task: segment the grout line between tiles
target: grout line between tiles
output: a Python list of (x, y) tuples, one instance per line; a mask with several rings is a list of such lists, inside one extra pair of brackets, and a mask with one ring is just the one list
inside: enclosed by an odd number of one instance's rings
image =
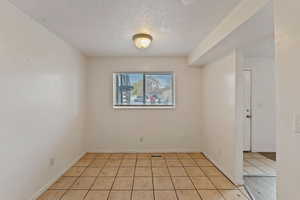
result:
[[(106, 191), (108, 192), (107, 200), (109, 199), (115, 183), (121, 168), (133, 168), (132, 185), (130, 191), (130, 200), (132, 200), (134, 191), (134, 187), (136, 175), (136, 170), (138, 167), (143, 168), (149, 168), (150, 166), (151, 171), (152, 189), (148, 190), (142, 189), (137, 191), (152, 191), (153, 195), (153, 199), (155, 200), (155, 192), (154, 179), (155, 177), (153, 171), (154, 168), (166, 168), (168, 172), (168, 176), (171, 180), (172, 185), (174, 189), (170, 190), (166, 189), (166, 190), (157, 189), (157, 191), (171, 191), (175, 192), (177, 200), (180, 200), (174, 183), (173, 178), (177, 176), (172, 176), (170, 172), (170, 167), (172, 167), (172, 164), (169, 165), (167, 161), (173, 159), (181, 164), (180, 168), (183, 168), (187, 176), (178, 176), (180, 177), (187, 177), (191, 182), (199, 197), (202, 198), (192, 179), (191, 175), (187, 173), (187, 168), (190, 164), (188, 163), (183, 164), (185, 159), (191, 159), (196, 165), (190, 167), (197, 167), (201, 170), (202, 165), (200, 166), (196, 161), (200, 159), (205, 159), (210, 162), (208, 158), (204, 157), (193, 157), (189, 154), (186, 154), (189, 156), (176, 154), (176, 157), (171, 156), (167, 157), (163, 155), (161, 159), (152, 158), (147, 156), (143, 157), (138, 157), (137, 153), (135, 157), (126, 157), (124, 153), (121, 157), (113, 157), (111, 153), (107, 156), (101, 157), (97, 157), (97, 153), (94, 158), (87, 157), (85, 158), (91, 160), (91, 161), (85, 168), (79, 176), (75, 178), (75, 180), (68, 189), (60, 189), (65, 190), (63, 194), (59, 199), (62, 200), (68, 191), (72, 190), (72, 188), (78, 180), (82, 177), (93, 177), (94, 179), (89, 189), (73, 189), (76, 190), (83, 190), (87, 191), (87, 192), (82, 200), (86, 198), (90, 191), (99, 191), (98, 189), (92, 189), (96, 183), (97, 179), (103, 177), (108, 177), (106, 176), (100, 176), (105, 168), (117, 168), (117, 170), (113, 177), (113, 182), (109, 189), (104, 189), (100, 191)], [(99, 172), (93, 176), (82, 176), (88, 168), (100, 168)], [(138, 160), (143, 160), (141, 159), (150, 160), (150, 164), (146, 163), (141, 166), (138, 166)], [(135, 164), (133, 166), (129, 161), (129, 164), (123, 165), (124, 160), (128, 160), (126, 159), (131, 159), (135, 160)], [(94, 163), (97, 159), (103, 159), (103, 163), (101, 166)], [(116, 163), (112, 163), (108, 165), (109, 162), (115, 159), (121, 161)], [(203, 172), (203, 176), (208, 178), (210, 180), (210, 176), (208, 176)], [(157, 160), (158, 162), (153, 165), (153, 161)], [(223, 196), (219, 189), (214, 189), (219, 192)], [(181, 190), (193, 190), (191, 189), (178, 189)], [(79, 160), (82, 160), (87, 154), (86, 154)], [(127, 190), (118, 190), (121, 191), (129, 191)], [(211, 167), (210, 164), (206, 167)], [(230, 181), (223, 173), (222, 174)], [(241, 191), (236, 188), (235, 190)], [(204, 190), (210, 190), (209, 188)], [(166, 177), (165, 175), (161, 177)], [(54, 190), (59, 190), (58, 188)], [(214, 185), (216, 185), (210, 181)], [(215, 167), (215, 165), (212, 166)]]
[[(201, 200), (202, 200), (202, 198), (195, 185), (192, 180), (185, 167), (183, 167), (185, 172), (186, 172), (187, 176), (191, 182), (193, 184), (194, 188), (196, 191), (200, 199)], [(184, 163), (180, 160), (180, 161), (182, 164)], [(201, 171), (200, 167), (199, 168)]]
[(169, 172), (170, 177), (174, 190), (177, 200), (179, 200), (179, 199), (176, 189), (172, 176), (169, 169), (169, 166), (167, 166), (168, 174)]
[[(116, 174), (115, 174), (113, 182), (109, 191), (109, 193), (107, 197), (107, 200), (110, 198), (111, 193), (113, 189), (114, 184), (116, 180), (117, 176), (119, 172), (120, 166), (121, 168), (122, 160), (120, 164), (118, 167)], [(106, 166), (105, 164), (103, 168)], [(110, 158), (109, 160), (111, 160)], [(123, 158), (122, 159), (123, 161)]]

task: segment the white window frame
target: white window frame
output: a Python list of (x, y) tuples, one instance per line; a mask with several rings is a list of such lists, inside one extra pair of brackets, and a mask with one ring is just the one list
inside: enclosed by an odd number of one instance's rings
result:
[[(114, 72), (112, 73), (113, 83), (113, 108), (116, 109), (175, 109), (176, 107), (176, 77), (174, 72), (166, 71), (127, 71), (124, 71), (120, 72)], [(159, 74), (172, 74), (172, 83), (173, 101), (173, 105), (156, 105), (158, 106), (150, 105), (125, 105), (123, 106), (117, 105), (116, 98), (116, 74), (120, 74), (118, 73), (140, 73)]]

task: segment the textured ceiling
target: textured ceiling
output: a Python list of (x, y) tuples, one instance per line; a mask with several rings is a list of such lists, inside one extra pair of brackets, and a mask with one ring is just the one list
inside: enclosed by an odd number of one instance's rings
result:
[[(10, 0), (12, 3), (44, 25), (51, 31), (55, 33), (87, 55), (92, 56), (185, 56), (223, 19), (241, 0), (25, 0)], [(139, 32), (146, 32), (152, 34), (154, 38), (153, 43), (149, 49), (143, 50), (139, 50), (135, 48), (131, 40), (132, 35)]]

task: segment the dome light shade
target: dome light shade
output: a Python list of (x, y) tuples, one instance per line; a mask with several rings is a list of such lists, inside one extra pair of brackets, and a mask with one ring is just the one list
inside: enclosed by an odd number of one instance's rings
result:
[(138, 33), (140, 34), (135, 34), (133, 37), (133, 41), (136, 47), (141, 49), (148, 48), (150, 45), (153, 39), (151, 35), (143, 33)]

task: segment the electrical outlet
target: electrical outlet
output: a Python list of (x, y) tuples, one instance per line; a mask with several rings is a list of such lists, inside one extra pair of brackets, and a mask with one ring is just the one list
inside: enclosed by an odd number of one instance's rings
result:
[(144, 137), (140, 137), (139, 141), (142, 143), (144, 141)]
[(51, 166), (51, 167), (55, 165), (55, 158), (50, 158), (49, 162), (49, 166)]

